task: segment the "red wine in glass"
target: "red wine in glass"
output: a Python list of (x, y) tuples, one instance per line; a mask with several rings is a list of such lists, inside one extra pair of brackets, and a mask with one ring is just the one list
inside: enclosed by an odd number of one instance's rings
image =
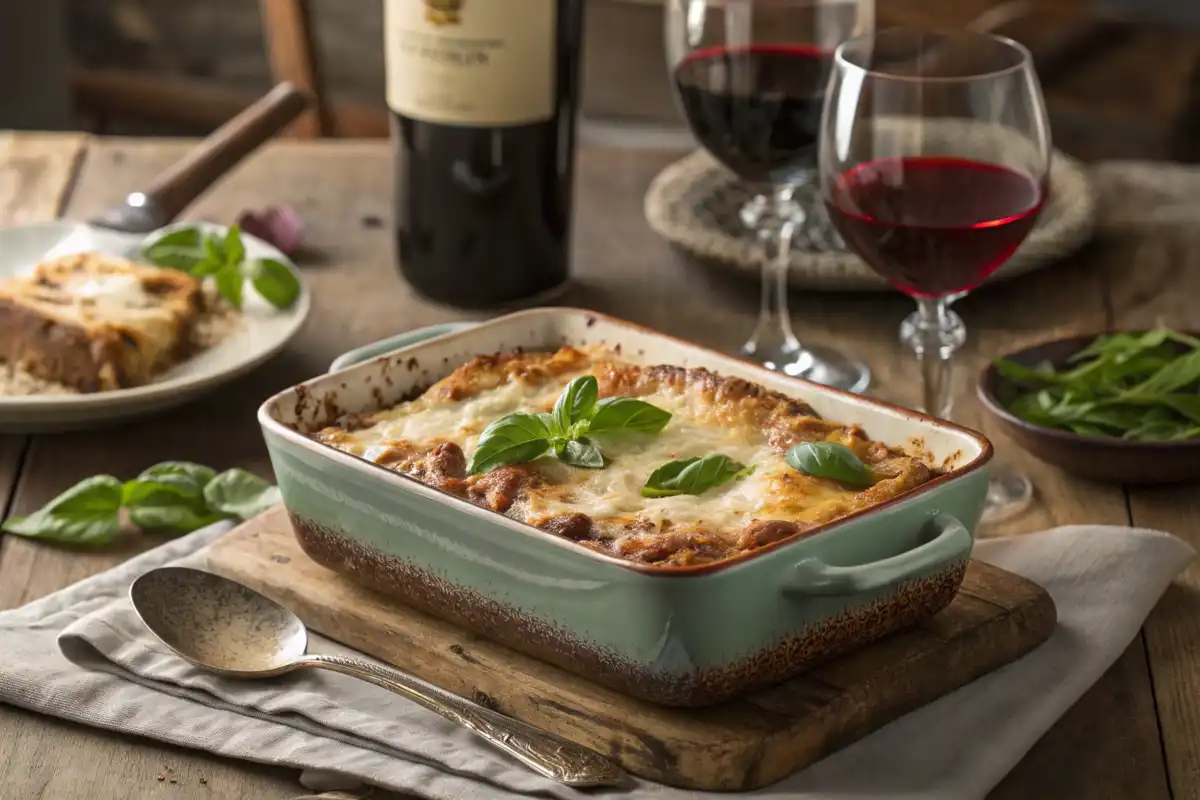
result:
[(870, 370), (861, 361), (834, 348), (801, 342), (792, 329), (788, 298), (792, 242), (799, 235), (811, 241), (814, 227), (804, 204), (815, 185), (824, 94), (833, 69), (833, 51), (840, 42), (872, 25), (872, 4), (854, 0), (663, 0), (666, 57), (679, 109), (693, 135), (706, 152), (744, 182), (754, 198), (741, 207), (739, 221), (758, 238), (761, 249), (762, 280), (758, 321), (739, 352), (744, 358), (781, 373), (853, 392), (863, 392), (870, 383)]
[(673, 77), (682, 108), (692, 132), (707, 151), (745, 181), (755, 184), (789, 184), (816, 169), (817, 145), (825, 86), (829, 75), (832, 53), (811, 45), (767, 44), (736, 47), (711, 47), (690, 53), (674, 70)]
[(912, 156), (876, 159), (859, 164), (837, 178), (825, 196), (831, 220), (850, 248), (894, 287), (914, 297), (938, 298), (975, 288), (1010, 258), (1032, 229), (1045, 200), (1043, 184), (1009, 167), (962, 158), (935, 156)]

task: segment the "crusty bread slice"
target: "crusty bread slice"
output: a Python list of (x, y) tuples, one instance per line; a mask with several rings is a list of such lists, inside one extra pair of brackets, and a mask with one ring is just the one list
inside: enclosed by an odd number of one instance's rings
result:
[(149, 382), (156, 374), (188, 354), (192, 327), (203, 310), (204, 298), (199, 281), (184, 273), (93, 253), (67, 256), (38, 265), (32, 274), (0, 281), (0, 358), (42, 379), (61, 383), (84, 393), (136, 386)]

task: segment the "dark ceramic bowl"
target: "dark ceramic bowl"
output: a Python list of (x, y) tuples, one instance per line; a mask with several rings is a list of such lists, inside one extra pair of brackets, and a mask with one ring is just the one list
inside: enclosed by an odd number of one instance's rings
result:
[[(1019, 389), (1002, 376), (992, 363), (980, 373), (977, 385), (978, 397), (991, 416), (1000, 423), (1005, 433), (1021, 447), (1041, 460), (1056, 466), (1075, 476), (1098, 481), (1146, 485), (1200, 480), (1200, 439), (1177, 442), (1132, 442), (1115, 438), (1087, 436), (1030, 423), (1012, 414), (1005, 407)], [(1002, 356), (1029, 368), (1046, 361), (1058, 367), (1097, 337), (1093, 334), (1049, 341)]]

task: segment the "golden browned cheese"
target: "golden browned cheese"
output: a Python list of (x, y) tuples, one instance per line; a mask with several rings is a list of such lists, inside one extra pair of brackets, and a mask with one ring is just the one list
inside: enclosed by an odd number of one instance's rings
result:
[(192, 328), (204, 307), (200, 283), (183, 272), (132, 263), (123, 259), (86, 253), (68, 256), (38, 265), (32, 274), (0, 281), (0, 359), (45, 380), (57, 382), (85, 393), (141, 385), (186, 354)]
[[(936, 474), (922, 459), (868, 438), (860, 428), (820, 418), (807, 404), (739, 378), (724, 377), (702, 368), (635, 364), (623, 359), (618, 349), (564, 347), (553, 353), (512, 353), (476, 357), (414, 399), (370, 414), (359, 414), (312, 434), (316, 440), (596, 551), (641, 563), (679, 566), (714, 562), (802, 535), (826, 523), (889, 500), (932, 479)], [(570, 379), (587, 373), (596, 377), (601, 397), (637, 397), (673, 414), (661, 434), (619, 433), (596, 437), (608, 462), (602, 470), (571, 467), (551, 457), (500, 467), (481, 475), (467, 476), (467, 464), (485, 427), (512, 412), (547, 412)], [(698, 494), (646, 499), (640, 492), (651, 472), (671, 460), (723, 454), (753, 469), (750, 473)], [(804, 441), (835, 441), (848, 447), (872, 469), (878, 480), (866, 489), (800, 473), (785, 462), (787, 448)]]

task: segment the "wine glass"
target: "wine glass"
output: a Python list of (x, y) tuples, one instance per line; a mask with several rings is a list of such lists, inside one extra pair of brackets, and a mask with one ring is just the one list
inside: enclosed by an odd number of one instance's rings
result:
[[(1009, 259), (1032, 229), (1046, 200), (1051, 152), (1049, 126), (1041, 89), (1027, 48), (1009, 39), (972, 31), (941, 32), (890, 29), (848, 40), (837, 48), (821, 126), (820, 153), (821, 192), (832, 221), (848, 247), (891, 285), (917, 300), (917, 311), (902, 322), (900, 338), (921, 360), (924, 412), (948, 419), (952, 402), (952, 356), (965, 340), (965, 325), (949, 302), (977, 286)], [(992, 522), (1022, 510), (1033, 493), (1027, 477), (996, 471), (990, 484), (983, 519)]]
[(787, 304), (789, 252), (793, 235), (804, 220), (803, 210), (793, 199), (794, 191), (815, 176), (820, 113), (835, 46), (854, 34), (872, 0), (666, 0), (666, 51), (679, 106), (697, 140), (712, 156), (767, 199), (752, 222), (765, 248), (759, 320), (741, 355), (768, 368), (858, 393), (868, 386), (871, 374), (863, 363), (834, 349), (801, 344), (793, 331)]

